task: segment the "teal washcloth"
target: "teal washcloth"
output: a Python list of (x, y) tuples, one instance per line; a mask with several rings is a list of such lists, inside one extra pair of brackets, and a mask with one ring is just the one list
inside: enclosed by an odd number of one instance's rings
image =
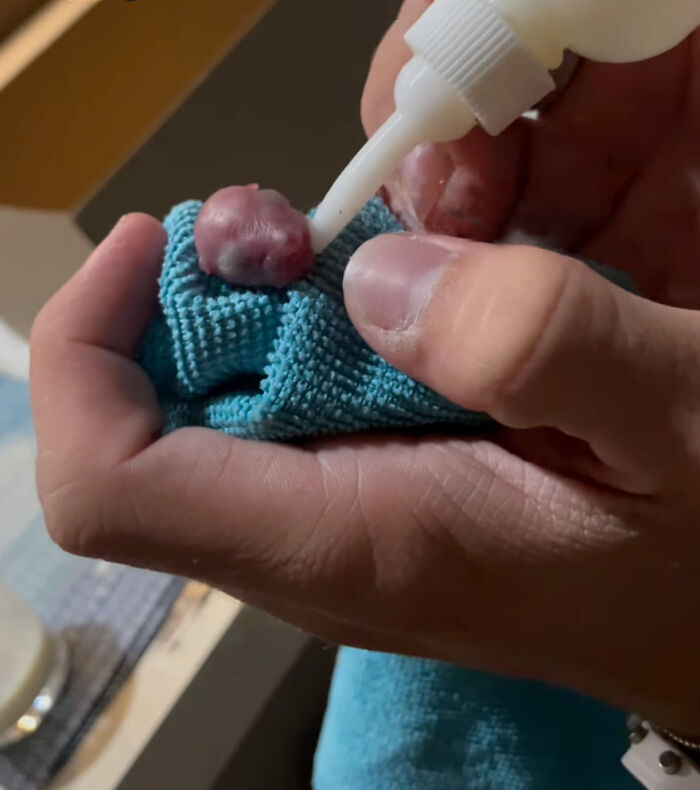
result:
[(287, 440), (311, 435), (344, 433), (383, 428), (403, 429), (442, 424), (476, 429), (489, 423), (486, 417), (465, 412), (389, 366), (368, 348), (353, 327), (345, 311), (342, 290), (343, 271), (351, 254), (363, 243), (379, 233), (401, 231), (401, 226), (379, 200), (373, 200), (320, 259), (310, 276), (282, 291), (236, 289), (200, 271), (192, 232), (202, 204), (194, 201), (177, 206), (165, 221), (169, 239), (160, 287), (161, 316), (156, 320), (144, 348), (143, 363), (157, 386), (168, 429), (192, 425), (208, 426), (246, 439)]
[[(487, 417), (461, 410), (387, 365), (364, 344), (345, 313), (341, 281), (348, 259), (361, 244), (380, 233), (400, 231), (402, 227), (381, 202), (375, 198), (321, 257), (311, 275), (284, 291), (236, 289), (200, 272), (193, 237), (194, 223), (203, 204), (191, 201), (175, 208), (165, 222), (169, 240), (160, 283), (161, 310), (144, 344), (142, 362), (156, 384), (168, 430), (190, 425), (206, 426), (248, 439), (278, 440), (379, 429), (406, 429), (447, 424), (455, 428), (483, 429), (491, 423)], [(593, 702), (535, 684), (515, 683), (434, 663), (342, 649), (316, 764), (316, 790), (585, 790), (624, 790), (633, 787), (618, 762), (624, 743), (624, 719)]]
[(329, 703), (315, 761), (314, 790), (641, 790), (619, 762), (628, 745), (623, 715), (577, 694), (535, 683), (504, 679), (435, 662), (342, 648), (336, 666)]

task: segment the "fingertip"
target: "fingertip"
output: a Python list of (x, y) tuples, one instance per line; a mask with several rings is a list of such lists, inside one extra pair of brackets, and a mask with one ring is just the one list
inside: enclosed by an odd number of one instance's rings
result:
[(370, 345), (376, 345), (378, 333), (380, 345), (388, 345), (384, 353), (398, 353), (397, 340), (401, 338), (398, 347), (410, 354), (411, 341), (417, 338), (416, 325), (428, 306), (447, 271), (457, 259), (469, 254), (472, 243), (461, 240), (436, 237), (425, 234), (402, 233), (379, 236), (360, 247), (349, 262), (344, 279), (344, 292), (346, 307), (352, 321)]
[(144, 212), (130, 212), (121, 216), (114, 226), (112, 231), (128, 226), (148, 228), (153, 232), (157, 231), (164, 234), (163, 224), (151, 215)]
[(130, 253), (122, 256), (124, 265), (131, 263), (139, 264), (159, 262), (162, 257), (167, 240), (167, 235), (161, 222), (150, 215), (143, 213), (129, 213), (120, 218), (106, 237), (96, 248), (91, 256), (87, 260), (83, 269), (88, 269), (96, 265), (103, 264), (106, 258), (110, 258), (113, 254)]

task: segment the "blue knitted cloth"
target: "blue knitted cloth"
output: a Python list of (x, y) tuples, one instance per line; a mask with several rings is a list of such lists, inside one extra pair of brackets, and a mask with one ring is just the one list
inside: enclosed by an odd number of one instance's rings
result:
[(347, 649), (340, 650), (315, 763), (314, 790), (641, 790), (638, 784), (623, 768), (619, 760), (628, 746), (623, 715), (577, 694), (535, 683), (504, 679), (435, 662)]
[(489, 423), (485, 417), (464, 411), (397, 371), (370, 350), (354, 329), (343, 307), (342, 276), (349, 257), (363, 243), (378, 234), (402, 230), (400, 225), (379, 200), (373, 200), (320, 258), (311, 275), (283, 291), (235, 289), (199, 270), (192, 229), (203, 204), (192, 201), (176, 207), (165, 221), (169, 239), (160, 285), (161, 312), (146, 342), (142, 361), (157, 386), (168, 430), (191, 425), (207, 426), (243, 438), (263, 440), (287, 440), (312, 435), (354, 432), (371, 429), (403, 429), (442, 424), (478, 428)]
[[(153, 323), (143, 348), (142, 361), (156, 386), (169, 430), (191, 425), (206, 426), (248, 439), (275, 440), (375, 429), (405, 429), (447, 424), (453, 427), (479, 429), (490, 425), (488, 417), (463, 411), (389, 366), (365, 345), (346, 316), (342, 292), (342, 274), (350, 256), (363, 243), (378, 234), (403, 229), (379, 200), (372, 200), (319, 260), (312, 274), (284, 291), (235, 289), (199, 271), (192, 231), (202, 203), (189, 202), (176, 207), (165, 221), (169, 239), (160, 282), (161, 313)], [(435, 663), (346, 649), (341, 651), (316, 764), (315, 790), (631, 790), (635, 785), (618, 764), (624, 745), (624, 718), (589, 700), (534, 684), (512, 682)]]

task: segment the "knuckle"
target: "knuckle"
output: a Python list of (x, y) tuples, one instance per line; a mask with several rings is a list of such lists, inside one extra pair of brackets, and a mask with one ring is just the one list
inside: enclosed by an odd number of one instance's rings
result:
[(46, 528), (51, 539), (62, 549), (68, 553), (86, 557), (105, 557), (107, 526), (103, 498), (107, 482), (99, 478), (93, 479), (72, 479), (42, 493), (41, 500)]

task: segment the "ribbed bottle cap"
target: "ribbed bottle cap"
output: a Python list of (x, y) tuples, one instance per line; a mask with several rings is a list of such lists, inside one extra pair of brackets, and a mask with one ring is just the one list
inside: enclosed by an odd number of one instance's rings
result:
[(414, 53), (422, 58), (446, 82), (456, 89), (477, 117), (482, 127), (492, 135), (498, 135), (555, 89), (555, 83), (547, 68), (539, 62), (498, 10), (487, 0), (436, 0), (406, 34), (405, 40)]

